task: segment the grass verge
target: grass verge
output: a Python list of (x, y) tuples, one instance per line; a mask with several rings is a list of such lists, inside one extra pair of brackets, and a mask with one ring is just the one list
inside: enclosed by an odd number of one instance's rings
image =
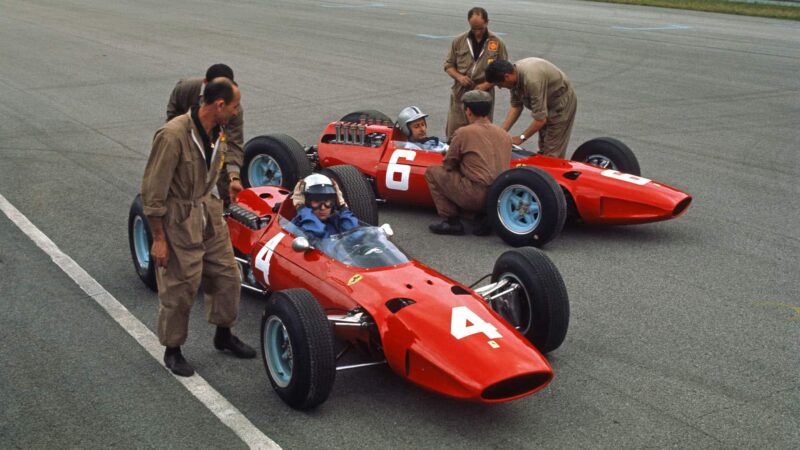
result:
[(777, 5), (733, 2), (722, 0), (589, 0), (599, 2), (625, 4), (662, 7), (679, 9), (705, 11), (732, 14), (793, 20), (800, 20), (800, 7)]

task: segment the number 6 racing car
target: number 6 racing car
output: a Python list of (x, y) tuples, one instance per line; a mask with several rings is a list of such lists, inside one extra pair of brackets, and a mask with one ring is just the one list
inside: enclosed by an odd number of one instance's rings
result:
[[(245, 288), (270, 295), (261, 323), (261, 353), (270, 383), (281, 399), (294, 408), (307, 409), (317, 406), (329, 397), (337, 371), (385, 363), (397, 374), (425, 388), (455, 398), (491, 403), (517, 399), (540, 390), (552, 380), (553, 372), (543, 354), (558, 348), (565, 338), (569, 319), (569, 305), (565, 285), (557, 269), (545, 254), (531, 247), (509, 250), (496, 259), (489, 284), (474, 289), (458, 283), (412, 259), (391, 242), (391, 227), (366, 224), (322, 241), (308, 236), (290, 222), (296, 213), (289, 190), (275, 185), (242, 190), (228, 213), (227, 222)], [(146, 253), (151, 240), (139, 198), (132, 205), (129, 229), (132, 253), (137, 272), (147, 284), (152, 264)], [(342, 355), (355, 348), (363, 360), (355, 364), (342, 364)], [(341, 187), (350, 194), (360, 189), (347, 181)]]
[[(491, 187), (487, 199), (486, 212), (496, 233), (506, 242), (515, 246), (531, 245), (542, 246), (559, 235), (567, 217), (589, 224), (637, 224), (670, 219), (680, 216), (691, 204), (691, 196), (677, 189), (640, 176), (639, 164), (633, 152), (622, 142), (611, 138), (595, 138), (579, 146), (569, 161), (541, 155), (516, 147), (512, 153), (511, 167), (497, 178)], [(317, 169), (345, 165), (353, 165), (371, 181), (376, 196), (381, 200), (406, 204), (434, 206), (424, 174), (427, 167), (442, 164), (444, 154), (408, 145), (407, 138), (384, 113), (371, 110), (355, 112), (327, 125), (316, 145), (304, 148), (289, 136), (276, 134), (254, 137), (245, 146), (245, 156), (242, 174), (244, 186), (281, 185), (291, 189), (297, 180)]]

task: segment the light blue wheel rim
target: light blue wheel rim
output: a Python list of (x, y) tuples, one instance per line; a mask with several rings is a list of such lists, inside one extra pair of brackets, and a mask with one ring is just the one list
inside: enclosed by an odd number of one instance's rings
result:
[(283, 181), (283, 177), (281, 168), (275, 159), (268, 155), (263, 154), (254, 157), (250, 163), (248, 171), (248, 179), (251, 186), (259, 186), (274, 185), (281, 186)]
[(498, 199), (497, 206), (498, 215), (503, 227), (515, 234), (522, 235), (529, 234), (537, 228), (541, 219), (541, 203), (538, 197), (532, 190), (525, 186), (517, 184), (509, 186), (502, 191)]
[(138, 266), (142, 270), (148, 270), (150, 263), (150, 251), (145, 224), (143, 218), (139, 216), (134, 217), (133, 230), (134, 250)]
[(289, 384), (292, 378), (293, 368), (293, 355), (291, 342), (287, 331), (281, 319), (276, 316), (270, 316), (267, 321), (264, 331), (264, 356), (266, 360), (270, 376), (277, 386), (284, 388)]
[(617, 170), (617, 167), (611, 159), (604, 155), (600, 154), (593, 154), (588, 156), (585, 160), (586, 163), (602, 168), (606, 169)]

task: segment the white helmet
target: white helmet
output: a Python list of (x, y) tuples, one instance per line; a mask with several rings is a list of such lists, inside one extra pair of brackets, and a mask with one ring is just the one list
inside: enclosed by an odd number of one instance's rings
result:
[(411, 136), (411, 132), (409, 128), (409, 124), (414, 121), (428, 117), (428, 115), (422, 112), (418, 107), (414, 106), (410, 106), (403, 109), (400, 113), (398, 119), (398, 126), (405, 135), (409, 137)]
[(315, 201), (320, 201), (330, 199), (336, 199), (336, 190), (331, 179), (323, 174), (315, 173), (304, 178), (304, 187), (303, 192), (306, 202)]

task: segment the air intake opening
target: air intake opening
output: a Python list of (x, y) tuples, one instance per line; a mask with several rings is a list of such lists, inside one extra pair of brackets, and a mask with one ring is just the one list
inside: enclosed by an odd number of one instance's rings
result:
[(673, 211), (673, 216), (677, 217), (679, 215), (685, 211), (691, 203), (692, 199), (690, 196), (682, 201), (677, 205)]
[(531, 392), (547, 384), (550, 380), (550, 375), (546, 373), (534, 373), (520, 376), (501, 381), (485, 389), (482, 394), (482, 397), (487, 400), (500, 400), (514, 397)]

